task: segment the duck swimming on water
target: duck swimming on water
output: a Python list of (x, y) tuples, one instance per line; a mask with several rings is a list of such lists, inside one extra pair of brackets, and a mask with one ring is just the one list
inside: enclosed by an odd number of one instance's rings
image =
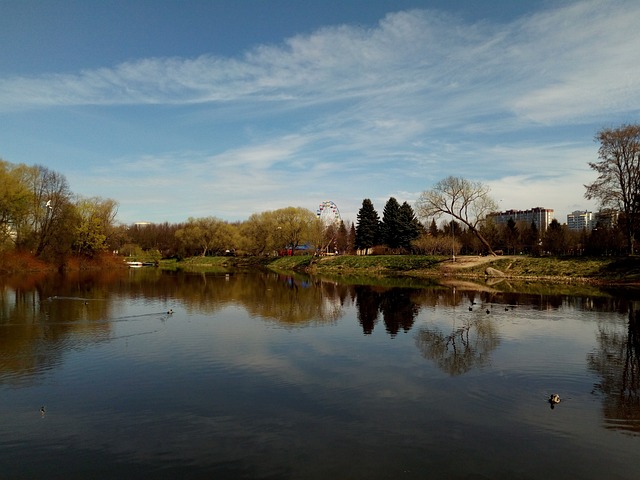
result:
[(550, 395), (548, 401), (551, 406), (552, 410), (553, 409), (555, 405), (559, 404), (561, 400), (559, 395), (554, 393), (555, 394)]

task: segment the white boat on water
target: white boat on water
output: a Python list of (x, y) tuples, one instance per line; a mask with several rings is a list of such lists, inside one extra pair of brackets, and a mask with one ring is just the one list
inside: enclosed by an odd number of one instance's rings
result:
[(129, 267), (133, 268), (150, 267), (157, 266), (155, 262), (149, 262), (131, 261), (127, 261), (126, 263)]

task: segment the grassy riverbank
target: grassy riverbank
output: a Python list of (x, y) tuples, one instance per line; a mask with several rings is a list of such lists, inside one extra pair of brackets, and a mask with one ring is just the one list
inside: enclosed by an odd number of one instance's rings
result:
[(306, 256), (278, 258), (269, 264), (270, 268), (282, 270), (298, 270), (302, 269), (314, 273), (344, 273), (348, 274), (363, 273), (374, 275), (384, 275), (391, 274), (395, 275), (412, 272), (420, 272), (434, 274), (439, 273), (439, 266), (443, 259), (431, 256), (409, 255), (387, 255), (365, 256), (342, 255), (344, 256), (314, 257)]
[(178, 270), (197, 271), (217, 273), (226, 273), (240, 270), (267, 267), (273, 262), (273, 258), (255, 257), (239, 257), (227, 256), (205, 257), (197, 256), (178, 261), (174, 259), (160, 261), (159, 265), (162, 269), (169, 270)]
[[(387, 255), (361, 256), (345, 255), (323, 257), (303, 256), (281, 257), (193, 257), (183, 260), (162, 260), (159, 265), (161, 269), (221, 273), (227, 273), (264, 268), (280, 272), (305, 272), (359, 283), (378, 282), (385, 280), (409, 282), (418, 280), (429, 283), (446, 281), (480, 281), (475, 283), (495, 283), (504, 280), (511, 282), (533, 282), (563, 284), (623, 285), (640, 286), (640, 256), (615, 258), (611, 257), (550, 257), (504, 256), (493, 257), (459, 256), (454, 263), (450, 257), (411, 255)], [(27, 254), (0, 255), (0, 273), (11, 274), (19, 273), (55, 271), (54, 266), (40, 261)], [(107, 269), (126, 266), (122, 258), (109, 255), (90, 260), (68, 260), (65, 270)]]
[(410, 255), (395, 255), (361, 256), (344, 255), (328, 257), (299, 256), (271, 258), (215, 257), (195, 257), (179, 262), (162, 262), (162, 268), (176, 268), (192, 270), (225, 272), (240, 269), (263, 267), (278, 271), (299, 271), (334, 276), (364, 277), (368, 276), (377, 277), (391, 276), (398, 277), (429, 277), (440, 276), (470, 278), (481, 278), (490, 277), (533, 281), (578, 282), (609, 284), (640, 284), (640, 257), (610, 258), (505, 256), (495, 257), (459, 256), (454, 263), (449, 257)]
[(464, 267), (464, 259), (461, 267), (457, 269), (453, 268), (455, 274), (466, 276), (477, 276), (486, 275), (488, 267), (498, 272), (489, 272), (491, 276), (502, 276), (509, 278), (536, 280), (575, 281), (589, 281), (597, 283), (640, 283), (640, 257), (627, 257), (621, 258), (601, 257), (597, 258), (583, 257), (544, 257), (511, 256), (493, 258), (485, 264), (472, 264)]

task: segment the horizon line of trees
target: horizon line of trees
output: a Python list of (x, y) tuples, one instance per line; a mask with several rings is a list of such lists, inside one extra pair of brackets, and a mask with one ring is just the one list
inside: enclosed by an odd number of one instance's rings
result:
[[(619, 216), (616, 225), (598, 225), (591, 231), (576, 232), (555, 220), (543, 231), (535, 223), (528, 225), (511, 220), (506, 224), (495, 225), (490, 215), (498, 209), (486, 185), (458, 177), (447, 177), (421, 194), (416, 204), (416, 213), (406, 201), (401, 206), (393, 196), (386, 202), (381, 219), (369, 198), (364, 199), (355, 224), (346, 222), (324, 224), (313, 211), (300, 207), (289, 207), (252, 214), (246, 221), (230, 222), (213, 217), (191, 218), (179, 224), (116, 225), (117, 201), (97, 197), (83, 197), (72, 193), (64, 176), (41, 165), (30, 166), (0, 161), (0, 253), (9, 250), (27, 251), (44, 260), (63, 266), (70, 255), (90, 257), (109, 251), (131, 256), (162, 258), (230, 254), (269, 255), (275, 252), (293, 254), (304, 246), (306, 251), (329, 253), (369, 253), (490, 254), (502, 253), (555, 254), (634, 254), (636, 238), (640, 232), (640, 124), (601, 129), (594, 138), (600, 143), (599, 161), (588, 164), (599, 176), (586, 187), (585, 198), (598, 200), (601, 208), (618, 210)], [(437, 226), (436, 220), (443, 216), (452, 219)], [(418, 218), (430, 224), (428, 229)]]
[[(149, 251), (156, 251), (157, 259), (172, 257), (181, 258), (198, 255), (223, 255), (227, 254), (250, 255), (294, 254), (299, 247), (305, 247), (304, 252), (328, 252), (332, 254), (426, 254), (430, 255), (489, 254), (483, 242), (461, 222), (442, 220), (438, 226), (434, 217), (427, 228), (417, 219), (409, 205), (399, 209), (396, 201), (392, 196), (385, 206), (385, 214), (380, 218), (370, 199), (364, 199), (358, 218), (358, 223), (320, 224), (315, 214), (309, 210), (291, 207), (254, 214), (246, 221), (232, 223), (210, 217), (204, 218), (190, 218), (186, 223), (137, 225), (123, 227), (121, 252), (129, 256), (139, 256)], [(545, 231), (540, 231), (535, 223), (516, 222), (511, 219), (505, 224), (498, 224), (490, 220), (484, 222), (477, 228), (497, 253), (540, 255), (619, 255), (625, 252), (624, 233), (618, 226), (598, 225), (594, 230), (574, 231), (554, 219)]]
[[(511, 220), (505, 225), (498, 225), (485, 217), (473, 232), (463, 221), (443, 221), (438, 226), (433, 216), (428, 228), (419, 221), (412, 207), (405, 201), (401, 206), (393, 196), (386, 202), (381, 219), (370, 199), (364, 199), (356, 223), (346, 222), (323, 224), (314, 212), (300, 207), (290, 207), (253, 214), (245, 221), (229, 222), (214, 217), (192, 218), (180, 223), (116, 225), (117, 203), (110, 199), (80, 197), (71, 194), (65, 177), (42, 166), (14, 165), (0, 160), (0, 252), (12, 249), (32, 252), (35, 256), (62, 266), (71, 254), (89, 257), (105, 252), (116, 252), (122, 255), (156, 261), (164, 258), (230, 254), (251, 255), (292, 254), (304, 246), (306, 252), (341, 254), (406, 253), (439, 255), (484, 254), (495, 251), (511, 254), (622, 254), (625, 249), (625, 233), (620, 227), (600, 225), (592, 231), (575, 232), (554, 220), (546, 231), (540, 234), (535, 223), (528, 225)], [(486, 248), (487, 244), (494, 246), (491, 251)]]

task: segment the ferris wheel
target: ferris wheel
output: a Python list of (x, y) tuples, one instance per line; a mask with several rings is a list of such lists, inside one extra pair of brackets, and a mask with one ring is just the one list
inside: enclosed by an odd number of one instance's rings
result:
[(319, 206), (316, 213), (318, 217), (325, 225), (338, 224), (342, 221), (339, 210), (336, 204), (332, 201), (323, 201)]

